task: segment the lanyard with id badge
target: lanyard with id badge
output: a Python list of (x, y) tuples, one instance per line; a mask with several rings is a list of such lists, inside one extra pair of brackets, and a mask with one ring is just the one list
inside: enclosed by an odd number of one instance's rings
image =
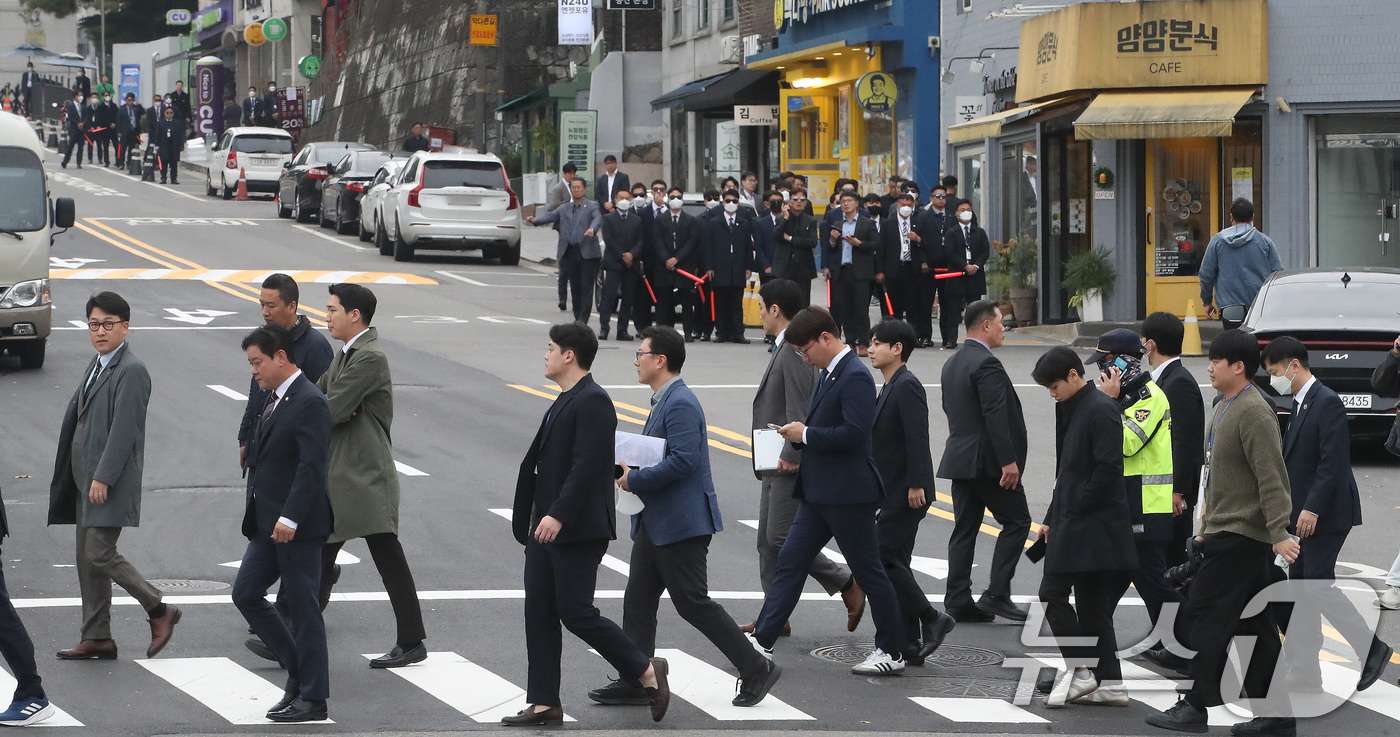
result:
[(1214, 435), (1224, 416), (1232, 404), (1242, 393), (1251, 387), (1247, 386), (1230, 399), (1215, 417), (1208, 434), (1208, 440), (1205, 452), (1205, 463), (1202, 470), (1198, 492), (1198, 497), (1195, 509), (1195, 521), (1199, 522), (1203, 519), (1205, 504), (1205, 495), (1210, 474)]

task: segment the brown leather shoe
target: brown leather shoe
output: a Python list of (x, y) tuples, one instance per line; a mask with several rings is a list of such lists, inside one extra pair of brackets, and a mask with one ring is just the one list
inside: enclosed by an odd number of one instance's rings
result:
[(654, 722), (660, 722), (667, 713), (671, 696), (668, 680), (668, 663), (666, 659), (653, 657), (650, 661), (658, 685), (653, 688), (644, 688), (650, 700), (650, 713)]
[[(740, 631), (747, 634), (754, 632), (756, 625), (756, 619), (755, 621), (745, 624), (739, 626)], [(791, 636), (791, 623), (786, 621), (779, 635), (784, 637)]]
[(173, 633), (174, 626), (179, 623), (182, 614), (180, 609), (173, 605), (166, 605), (166, 613), (161, 617), (149, 620), (152, 636), (152, 640), (147, 652), (147, 658), (153, 658), (167, 645)]
[(117, 659), (117, 647), (113, 639), (86, 639), (81, 641), (79, 645), (73, 648), (57, 651), (57, 658), (67, 660), (84, 660), (88, 659), (113, 660)]
[(841, 595), (847, 609), (848, 615), (847, 627), (849, 632), (855, 632), (863, 616), (865, 608), (865, 595), (853, 577), (847, 588), (842, 591)]
[(528, 706), (516, 715), (502, 718), (501, 724), (508, 727), (517, 726), (527, 727), (532, 726), (562, 726), (564, 714), (561, 707), (550, 707), (542, 711), (535, 712), (533, 706)]

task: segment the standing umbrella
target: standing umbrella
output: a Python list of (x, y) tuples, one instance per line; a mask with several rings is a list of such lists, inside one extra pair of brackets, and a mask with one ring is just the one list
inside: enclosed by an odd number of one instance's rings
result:
[(41, 62), (50, 66), (78, 68), (90, 69), (97, 70), (97, 65), (75, 55), (59, 55)]
[(19, 56), (44, 58), (60, 56), (57, 52), (52, 52), (37, 44), (31, 43), (23, 43), (8, 51), (0, 52), (0, 56), (7, 57), (14, 57)]

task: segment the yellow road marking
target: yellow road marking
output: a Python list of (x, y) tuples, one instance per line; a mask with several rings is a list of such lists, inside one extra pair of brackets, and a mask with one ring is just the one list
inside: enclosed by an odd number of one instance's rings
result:
[[(751, 439), (738, 433), (722, 428), (711, 425), (707, 425), (707, 429), (711, 432), (722, 437), (738, 441), (751, 446)], [(617, 408), (621, 409), (645, 416), (649, 416), (649, 410), (641, 407), (614, 400), (614, 404)], [(557, 391), (561, 389), (556, 385), (546, 385), (546, 389)], [(750, 453), (745, 457), (751, 457)]]
[[(533, 395), (552, 400), (558, 397), (559, 386), (547, 386), (546, 389), (556, 392), (552, 394), (521, 385), (509, 384), (510, 387)], [(707, 439), (709, 446), (746, 458), (752, 458), (751, 452), (731, 446), (713, 439)], [(649, 416), (648, 411), (630, 404), (614, 401), (615, 408), (625, 411), (640, 414), (644, 417)], [(618, 418), (631, 423), (644, 426), (646, 421), (636, 419), (625, 414), (618, 413)]]
[[(263, 277), (278, 270), (272, 269), (217, 270), (168, 268), (164, 269), (134, 268), (79, 268), (75, 269), (53, 269), (50, 274), (51, 278), (74, 280), (180, 280), (218, 282), (239, 285), (260, 283)], [(328, 283), (342, 282), (368, 284), (392, 284), (437, 285), (435, 281), (411, 274), (380, 272), (364, 272), (288, 270), (280, 272), (287, 274), (300, 283)], [(330, 275), (334, 275), (334, 279), (325, 279)]]

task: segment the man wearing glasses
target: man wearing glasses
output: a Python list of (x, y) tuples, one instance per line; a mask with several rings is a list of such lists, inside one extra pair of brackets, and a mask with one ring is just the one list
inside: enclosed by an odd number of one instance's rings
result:
[[(937, 299), (940, 312), (940, 346), (956, 345), (964, 298), (962, 278), (936, 279), (937, 269), (960, 271), (965, 268), (965, 254), (944, 248), (945, 233), (956, 224), (953, 212), (947, 207), (948, 193), (942, 184), (932, 187), (929, 207), (921, 213), (925, 241), (921, 244), (930, 271), (922, 275), (921, 302), (919, 309), (922, 315), (929, 316)], [(931, 319), (925, 319), (914, 322), (919, 331), (919, 347), (929, 348), (933, 346)]]
[(76, 564), (82, 599), (81, 642), (75, 647), (59, 651), (56, 657), (66, 660), (115, 660), (118, 648), (111, 635), (111, 608), (112, 582), (119, 584), (148, 613), (152, 639), (145, 656), (152, 659), (167, 644), (182, 613), (176, 606), (163, 604), (162, 595), (115, 548), (122, 528), (140, 525), (145, 423), (151, 386), (148, 370), (123, 342), (129, 329), (130, 305), (118, 294), (104, 291), (90, 298), (86, 305), (90, 341), (97, 350), (67, 408), (60, 435), (50, 493), (49, 524), (75, 524), (77, 548)]
[(801, 291), (804, 306), (811, 303), (810, 289), (812, 281), (816, 276), (815, 250), (819, 241), (818, 224), (815, 218), (807, 212), (808, 195), (805, 189), (794, 189), (783, 217), (779, 219), (774, 230), (774, 245), (771, 276), (776, 279), (787, 279), (793, 281)]

